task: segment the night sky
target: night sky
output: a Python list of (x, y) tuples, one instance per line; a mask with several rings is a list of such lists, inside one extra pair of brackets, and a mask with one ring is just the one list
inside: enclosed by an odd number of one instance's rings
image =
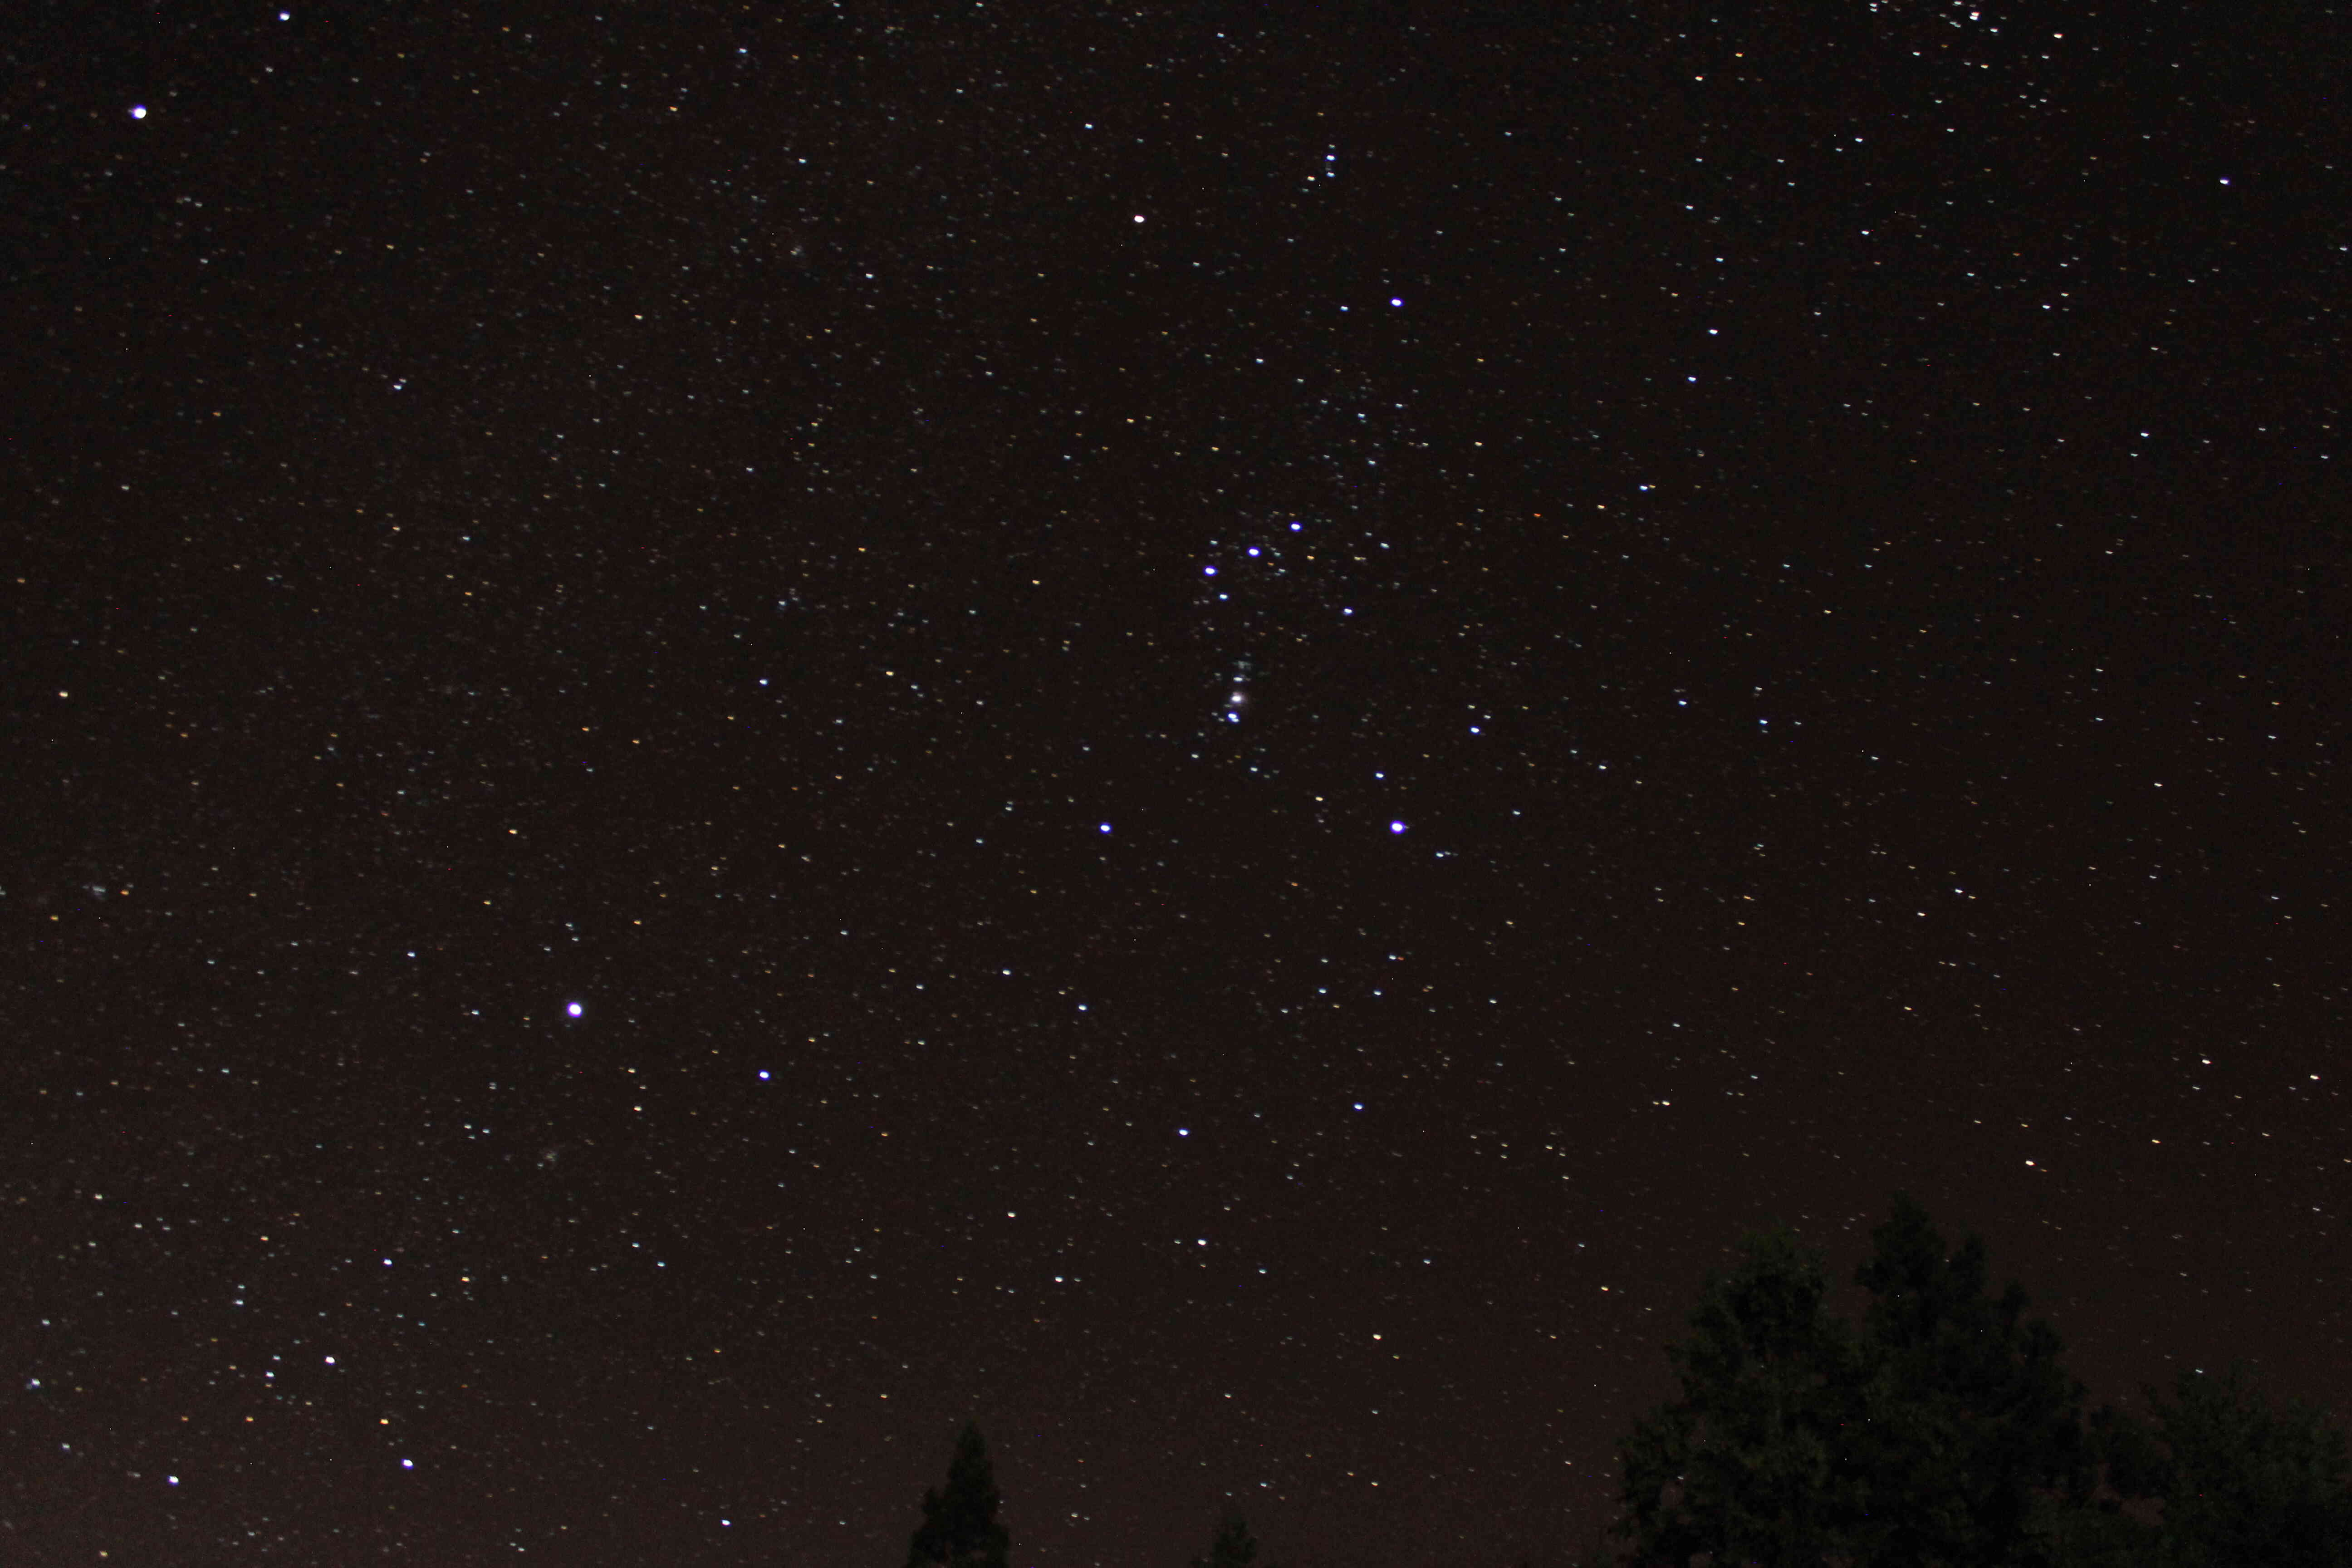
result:
[(2321, 8), (1853, 5), (683, 5), (152, 4), (34, 5), (0, 37), (5, 781), (0, 839), (0, 1555), (11, 1563), (896, 1564), (967, 1415), (989, 1436), (1018, 1565), (1177, 1568), (1235, 1508), (1284, 1564), (1558, 1563), (1608, 1518), (1615, 1440), (1673, 1385), (1663, 1349), (1743, 1232), (1782, 1218), (1847, 1279), (1898, 1187), (2032, 1290), (2095, 1402), (2246, 1355), (2270, 1387), (2352, 1412), (2346, 861), (2347, 32)]

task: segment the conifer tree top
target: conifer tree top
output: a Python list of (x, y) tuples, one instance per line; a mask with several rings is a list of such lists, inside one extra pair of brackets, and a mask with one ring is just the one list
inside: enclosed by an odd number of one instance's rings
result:
[(975, 1423), (967, 1422), (957, 1440), (944, 1490), (926, 1490), (922, 1522), (911, 1538), (906, 1568), (1006, 1568), (1010, 1536), (996, 1516), (1001, 1501), (983, 1439)]

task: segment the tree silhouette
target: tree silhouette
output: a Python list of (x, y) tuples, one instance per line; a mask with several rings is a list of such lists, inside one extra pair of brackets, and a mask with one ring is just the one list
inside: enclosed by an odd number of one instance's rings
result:
[(1896, 1194), (1890, 1219), (1873, 1233), (1874, 1253), (1858, 1268), (1854, 1281), (1873, 1293), (1863, 1336), (1867, 1368), (1857, 1423), (1849, 1428), (1845, 1458), (1863, 1489), (1864, 1515), (1853, 1531), (1852, 1543), (1872, 1563), (1901, 1568), (1966, 1563), (2005, 1563), (2037, 1561), (2037, 1498), (2062, 1489), (2077, 1507), (2088, 1499), (2095, 1478), (2082, 1424), (2083, 1390), (2061, 1368), (2062, 1342), (2047, 1322), (2022, 1321), (2028, 1295), (2012, 1281), (1997, 1302), (1987, 1295), (1986, 1246), (1972, 1234), (1948, 1257), (1925, 1210), (1906, 1194)]
[(1237, 1515), (1227, 1517), (1223, 1522), (1206, 1557), (1195, 1557), (1190, 1560), (1189, 1568), (1249, 1568), (1257, 1555), (1258, 1544), (1251, 1535), (1243, 1519)]
[(1640, 1422), (1620, 1447), (1625, 1514), (1617, 1526), (1642, 1562), (1684, 1565), (1704, 1552), (1717, 1564), (1812, 1565), (1832, 1558), (1895, 1568), (2053, 1564), (2053, 1537), (2090, 1499), (2096, 1471), (2081, 1420), (2082, 1388), (2062, 1373), (2055, 1331), (2022, 1317), (2029, 1298), (2013, 1283), (1997, 1302), (1987, 1296), (1984, 1243), (1972, 1235), (1949, 1257), (1922, 1207), (1900, 1192), (1854, 1279), (1874, 1296), (1860, 1331), (1827, 1312), (1825, 1264), (1785, 1226), (1743, 1239), (1741, 1263), (1727, 1279), (1709, 1274), (1685, 1342), (1668, 1349), (1683, 1394)]
[(2102, 1445), (2113, 1487), (2126, 1497), (2159, 1500), (2163, 1523), (2152, 1542), (2143, 1536), (2137, 1562), (2168, 1568), (2227, 1568), (2242, 1563), (2270, 1568), (2352, 1568), (2352, 1490), (2347, 1490), (2347, 1437), (2315, 1408), (2294, 1400), (2274, 1413), (2241, 1363), (2218, 1377), (2184, 1369), (2178, 1374), (2171, 1402), (2152, 1387), (2147, 1391), (2156, 1417), (2153, 1426), (2102, 1411)]
[(1783, 1226), (1744, 1238), (1742, 1261), (1727, 1279), (1710, 1272), (1690, 1321), (1691, 1339), (1666, 1352), (1681, 1377), (1683, 1395), (1643, 1418), (1621, 1446), (1625, 1516), (1617, 1531), (1633, 1542), (1636, 1561), (1688, 1566), (1694, 1555), (1711, 1552), (1715, 1563), (1810, 1564), (1840, 1549), (1861, 1501), (1839, 1463), (1840, 1440), (1860, 1381), (1860, 1352), (1851, 1329), (1826, 1311), (1827, 1279), (1821, 1256), (1800, 1247), (1792, 1231)]
[(975, 1424), (966, 1424), (957, 1441), (944, 1491), (926, 1490), (922, 1523), (911, 1538), (906, 1568), (1006, 1568), (1009, 1536), (995, 1516), (1001, 1502), (983, 1440)]

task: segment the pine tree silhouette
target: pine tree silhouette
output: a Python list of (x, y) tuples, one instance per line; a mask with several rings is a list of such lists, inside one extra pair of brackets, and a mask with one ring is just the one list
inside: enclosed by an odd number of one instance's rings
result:
[(1223, 1522), (1208, 1556), (1191, 1558), (1189, 1568), (1250, 1568), (1257, 1554), (1258, 1545), (1240, 1516), (1228, 1516)]
[(1006, 1568), (1009, 1534), (995, 1517), (1000, 1502), (984, 1442), (975, 1424), (967, 1423), (957, 1441), (944, 1491), (927, 1489), (923, 1503), (923, 1521), (911, 1540), (906, 1568)]

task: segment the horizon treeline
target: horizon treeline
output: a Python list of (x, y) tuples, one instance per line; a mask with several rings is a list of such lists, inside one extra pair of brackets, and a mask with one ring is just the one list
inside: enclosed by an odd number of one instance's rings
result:
[[(2275, 1409), (2242, 1362), (2217, 1374), (2182, 1368), (2169, 1395), (2149, 1384), (2150, 1418), (2087, 1405), (2084, 1386), (2064, 1372), (2057, 1331), (2025, 1315), (2031, 1299), (2015, 1280), (1992, 1297), (1985, 1243), (1972, 1233), (1952, 1252), (1910, 1194), (1899, 1192), (1853, 1279), (1871, 1298), (1859, 1323), (1832, 1314), (1826, 1259), (1781, 1225), (1743, 1237), (1735, 1268), (1707, 1274), (1683, 1341), (1665, 1347), (1682, 1392), (1639, 1418), (1618, 1445), (1619, 1512), (1582, 1562), (1590, 1568), (2352, 1568), (2352, 1482), (2346, 1434), (2322, 1409), (2294, 1398)], [(1009, 1543), (984, 1441), (970, 1422), (958, 1438), (945, 1489), (927, 1491), (904, 1568), (1007, 1568)], [(1190, 1568), (1252, 1568), (1259, 1547), (1239, 1515), (1227, 1515)]]

